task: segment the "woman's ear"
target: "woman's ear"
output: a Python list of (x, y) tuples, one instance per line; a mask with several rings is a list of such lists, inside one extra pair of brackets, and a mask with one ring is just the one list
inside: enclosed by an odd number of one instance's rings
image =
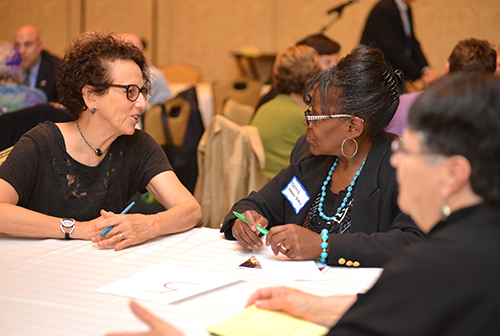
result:
[(449, 74), (450, 70), (450, 63), (448, 62), (446, 62), (445, 67), (445, 71), (444, 69), (443, 76), (444, 76), (448, 74)]
[(471, 174), (471, 169), (470, 162), (464, 157), (460, 155), (455, 155), (446, 159), (443, 169), (445, 169), (444, 174), (444, 178), (441, 192), (444, 199), (450, 199), (454, 195), (459, 193), (468, 186)]
[(97, 96), (94, 91), (92, 87), (89, 85), (85, 85), (82, 89), (81, 94), (82, 92), (82, 97), (87, 107), (88, 108), (95, 107), (94, 104), (95, 106)]
[(365, 125), (362, 119), (358, 117), (351, 117), (348, 122), (347, 124), (348, 130), (348, 135), (350, 139), (353, 139), (358, 137), (363, 133)]

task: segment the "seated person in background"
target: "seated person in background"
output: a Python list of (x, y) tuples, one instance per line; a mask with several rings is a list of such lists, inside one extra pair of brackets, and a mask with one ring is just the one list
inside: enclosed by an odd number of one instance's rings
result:
[(272, 77), (273, 84), (280, 94), (259, 108), (256, 112), (250, 124), (258, 129), (264, 147), (266, 162), (266, 167), (263, 173), (268, 179), (272, 178), (282, 169), (288, 167), (290, 153), (296, 141), (304, 132), (304, 127), (302, 123), (305, 105), (302, 100), (302, 94), (306, 81), (313, 77), (322, 70), (318, 55), (314, 49), (306, 46), (297, 46), (286, 49), (278, 54), (273, 66)]
[[(67, 50), (57, 78), (59, 95), (68, 112), (78, 118), (75, 122), (61, 123), (46, 122), (32, 129), (20, 139), (5, 162), (0, 167), (0, 233), (15, 236), (46, 238), (71, 238), (91, 240), (99, 247), (114, 246), (115, 251), (163, 235), (187, 230), (202, 224), (201, 209), (195, 199), (176, 177), (161, 147), (147, 133), (134, 129), (145, 106), (150, 83), (148, 62), (138, 49), (112, 37), (90, 32), (77, 38)], [(116, 215), (126, 207), (131, 195), (145, 188), (168, 210), (151, 216), (139, 214)], [(115, 227), (101, 238), (103, 230), (111, 225)]]
[[(308, 107), (305, 113), (306, 134), (298, 140), (291, 154), (290, 165), (260, 190), (237, 202), (226, 217), (221, 229), (227, 239), (237, 239), (244, 247), (251, 248), (263, 246), (255, 225), (270, 228), (265, 245), (271, 245), (275, 254), (280, 252), (291, 258), (314, 259), (319, 258), (330, 265), (365, 266), (381, 266), (392, 256), (408, 245), (419, 240), (423, 235), (412, 220), (401, 212), (397, 204), (397, 187), (394, 170), (389, 163), (391, 141), (396, 137), (383, 131), (391, 120), (399, 102), (398, 81), (391, 67), (379, 50), (361, 45), (357, 47), (337, 64), (324, 70), (308, 83), (303, 96)], [(248, 224), (234, 216), (233, 210), (244, 214)], [(321, 247), (326, 239), (328, 247)]]
[[(461, 72), (471, 72), (493, 74), (497, 67), (497, 55), (495, 51), (488, 41), (471, 38), (461, 41), (456, 45), (448, 59), (443, 76), (454, 73)], [(401, 136), (407, 124), (409, 110), (414, 101), (423, 91), (411, 93), (401, 95), (400, 100), (400, 104), (393, 119), (385, 131), (394, 133)]]
[[(319, 55), (319, 58), (322, 68), (323, 69), (336, 64), (340, 58), (340, 45), (326, 36), (322, 34), (314, 34), (316, 35), (311, 35), (296, 43), (296, 45), (305, 45), (314, 48)], [(280, 92), (274, 87), (272, 87), (269, 92), (262, 97), (258, 104), (256, 110), (262, 105), (277, 96)]]
[(49, 102), (59, 102), (56, 87), (56, 75), (60, 65), (60, 59), (52, 55), (43, 49), (43, 42), (36, 28), (31, 25), (24, 25), (17, 30), (14, 37), (14, 43), (18, 48), (20, 52), (22, 60), (22, 77), (21, 84), (34, 88), (38, 88), (45, 92)]
[(323, 70), (330, 66), (337, 64), (340, 58), (340, 45), (334, 41), (322, 34), (314, 34), (316, 35), (311, 35), (296, 43), (296, 45), (304, 45), (309, 46), (315, 49), (319, 55), (320, 60)]
[[(153, 105), (160, 104), (169, 99), (173, 97), (170, 89), (169, 84), (163, 72), (158, 68), (151, 64), (150, 63), (151, 83), (151, 91), (148, 96), (146, 100), (147, 100), (148, 105)], [(133, 44), (136, 47), (144, 54), (144, 44), (140, 38), (136, 35), (127, 33), (119, 34), (118, 33), (117, 38), (122, 39)]]
[(40, 104), (43, 104), (47, 102), (47, 98), (44, 92), (38, 89), (25, 86), (20, 84), (21, 74), (21, 58), (19, 52), (16, 47), (12, 44), (4, 41), (0, 41), (0, 115), (6, 113), (16, 111), (28, 107)]
[[(403, 210), (411, 215), (422, 230), (428, 234), (425, 240), (395, 257), (387, 264), (381, 277), (367, 293), (360, 295), (318, 297), (293, 289), (278, 287), (258, 290), (248, 301), (247, 305), (255, 304), (258, 308), (279, 311), (331, 328), (327, 335), (482, 335), (497, 335), (500, 328), (500, 283), (496, 280), (500, 271), (500, 192), (500, 143), (496, 137), (500, 132), (500, 79), (496, 76), (476, 74), (459, 74), (443, 79), (428, 90), (415, 104), (410, 114), (409, 128), (403, 136), (404, 143), (398, 142), (391, 160), (397, 171), (397, 178), (400, 188), (398, 202)], [(183, 335), (178, 330), (150, 313), (135, 302), (130, 303), (135, 315), (149, 326), (151, 335)], [(107, 336), (131, 335), (126, 333), (115, 333)]]

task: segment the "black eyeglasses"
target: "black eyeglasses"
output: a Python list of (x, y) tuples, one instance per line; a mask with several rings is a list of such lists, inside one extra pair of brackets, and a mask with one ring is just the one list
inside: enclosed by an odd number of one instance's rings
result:
[(139, 97), (139, 94), (143, 93), (143, 95), (146, 100), (149, 92), (149, 91), (146, 87), (140, 88), (136, 85), (134, 84), (126, 85), (114, 84), (110, 84), (109, 87), (113, 87), (122, 88), (126, 89), (126, 95), (128, 100), (132, 102), (136, 101)]
[[(324, 115), (311, 115), (311, 107), (309, 106), (304, 112), (307, 125), (308, 126), (310, 126), (310, 121), (316, 120), (320, 120), (334, 118), (351, 117), (355, 117), (355, 116), (347, 114)], [(358, 118), (360, 119), (364, 122), (364, 118)]]

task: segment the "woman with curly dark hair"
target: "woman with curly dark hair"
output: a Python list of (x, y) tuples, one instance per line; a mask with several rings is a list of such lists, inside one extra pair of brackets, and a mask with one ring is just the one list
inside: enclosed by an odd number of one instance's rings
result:
[[(58, 91), (61, 103), (69, 113), (78, 118), (75, 122), (57, 123), (45, 122), (24, 135), (15, 146), (5, 163), (0, 168), (0, 233), (17, 236), (92, 240), (99, 247), (114, 246), (115, 251), (163, 235), (187, 230), (202, 223), (200, 207), (194, 198), (178, 180), (160, 146), (146, 133), (135, 129), (142, 111), (146, 106), (146, 98), (150, 84), (148, 62), (138, 49), (109, 35), (97, 33), (87, 33), (76, 39), (66, 52), (58, 74)], [(144, 189), (148, 190), (167, 210), (154, 215), (131, 214), (119, 216), (133, 194)], [(113, 227), (109, 232), (103, 231), (108, 227)]]

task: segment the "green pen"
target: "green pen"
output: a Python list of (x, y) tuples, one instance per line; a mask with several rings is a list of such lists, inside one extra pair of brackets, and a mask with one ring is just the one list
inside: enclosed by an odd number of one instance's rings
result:
[[(267, 229), (263, 228), (258, 225), (256, 225), (257, 230), (263, 234), (266, 235), (270, 232)], [(248, 224), (245, 217), (241, 214), (235, 211), (233, 211), (234, 215), (236, 216), (247, 224)]]

